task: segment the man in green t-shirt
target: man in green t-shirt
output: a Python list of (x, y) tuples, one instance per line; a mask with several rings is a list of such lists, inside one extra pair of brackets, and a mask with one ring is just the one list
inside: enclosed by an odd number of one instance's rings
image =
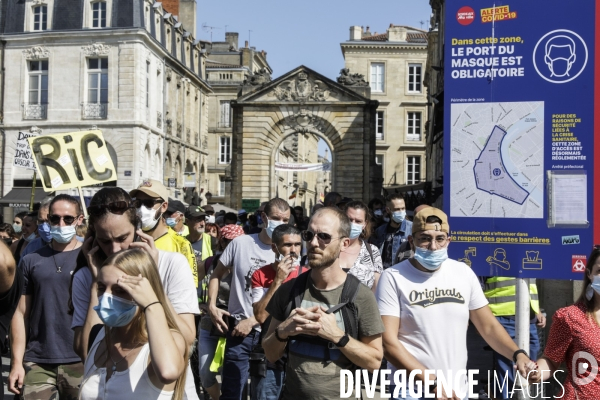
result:
[[(328, 315), (326, 310), (340, 303), (343, 288), (348, 276), (339, 265), (339, 254), (349, 247), (350, 223), (346, 215), (337, 209), (325, 207), (316, 211), (309, 223), (308, 230), (303, 233), (303, 240), (307, 241), (308, 263), (311, 268), (300, 307), (289, 312), (290, 295), (293, 291), (295, 279), (285, 283), (276, 291), (266, 309), (272, 318), (263, 346), (267, 359), (273, 363), (280, 358), (289, 346), (285, 383), (281, 399), (314, 398), (332, 399), (340, 397), (341, 369), (357, 368), (372, 370), (380, 368), (383, 355), (381, 334), (384, 329), (374, 296), (367, 286), (359, 284), (358, 292), (353, 301), (356, 311), (357, 340), (347, 335), (341, 309)], [(319, 337), (326, 342), (326, 346), (301, 339), (300, 334)]]

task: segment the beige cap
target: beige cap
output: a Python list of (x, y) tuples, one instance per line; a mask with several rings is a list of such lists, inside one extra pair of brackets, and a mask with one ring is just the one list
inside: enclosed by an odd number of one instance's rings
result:
[[(428, 230), (441, 231), (445, 232), (449, 234), (449, 227), (447, 215), (441, 210), (437, 208), (431, 207), (426, 207), (418, 212), (414, 217), (413, 221), (412, 230), (413, 236), (415, 233)], [(432, 216), (436, 216), (442, 221), (441, 225), (438, 223), (427, 223), (426, 219)]]
[(133, 198), (137, 197), (138, 192), (142, 192), (153, 198), (162, 198), (163, 200), (168, 202), (169, 193), (163, 184), (159, 181), (151, 179), (145, 179), (138, 187), (130, 192), (130, 196)]

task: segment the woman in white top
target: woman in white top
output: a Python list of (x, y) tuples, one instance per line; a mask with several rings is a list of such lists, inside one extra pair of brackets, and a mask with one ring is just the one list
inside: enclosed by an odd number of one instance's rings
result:
[(377, 283), (383, 270), (382, 258), (378, 248), (368, 243), (367, 240), (371, 233), (371, 219), (367, 205), (360, 201), (350, 201), (345, 208), (345, 212), (351, 222), (350, 245), (346, 250), (340, 253), (340, 263), (343, 269), (347, 270), (351, 274), (355, 276), (363, 283), (375, 292)]
[(182, 399), (184, 394), (188, 349), (184, 338), (178, 328), (174, 315), (166, 305), (167, 299), (164, 293), (156, 264), (149, 254), (139, 249), (132, 249), (119, 252), (108, 258), (98, 273), (98, 285), (99, 305), (94, 308), (104, 324), (104, 329), (100, 331), (94, 341), (84, 365), (84, 375), (80, 390), (79, 398), (85, 400), (108, 399), (106, 400), (133, 399)]

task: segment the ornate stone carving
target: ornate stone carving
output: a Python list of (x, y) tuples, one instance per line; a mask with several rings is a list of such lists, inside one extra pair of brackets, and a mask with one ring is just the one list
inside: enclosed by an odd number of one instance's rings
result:
[(182, 77), (180, 75), (176, 75), (176, 80), (177, 88), (181, 88), (182, 84)]
[(208, 147), (208, 139), (207, 135), (203, 134), (202, 137), (202, 147), (203, 149), (207, 149)]
[(166, 130), (167, 134), (172, 134), (172, 120), (170, 119), (166, 119)]
[(158, 128), (162, 128), (162, 112), (158, 111), (157, 112), (157, 126)]
[(172, 69), (168, 67), (167, 66), (165, 73), (166, 79), (167, 81), (171, 81), (172, 77)]
[(111, 46), (101, 43), (93, 43), (87, 46), (83, 46), (82, 49), (83, 53), (87, 56), (103, 56), (108, 55), (110, 50)]
[(351, 74), (349, 68), (344, 68), (340, 70), (340, 75), (337, 79), (337, 82), (346, 86), (368, 86), (368, 82), (366, 82), (364, 75), (357, 73)]
[(260, 69), (256, 74), (251, 75), (245, 79), (243, 84), (246, 86), (254, 86), (261, 85), (267, 83), (271, 81), (271, 77), (267, 69), (265, 68)]
[(273, 93), (280, 101), (298, 101), (302, 103), (308, 101), (325, 101), (329, 97), (331, 93), (326, 84), (320, 80), (314, 80), (314, 84), (308, 79), (308, 75), (304, 72), (300, 72), (295, 78), (283, 82), (275, 88)]
[(30, 48), (22, 51), (22, 52), (24, 56), (27, 60), (32, 60), (47, 59), (49, 56), (49, 50), (44, 46), (34, 46)]
[(300, 111), (295, 114), (289, 116), (285, 118), (284, 123), (284, 128), (288, 129), (292, 129), (297, 132), (302, 133), (321, 133), (321, 120), (314, 115), (310, 111), (305, 109), (301, 109)]
[(181, 138), (182, 136), (182, 128), (183, 128), (181, 123), (178, 122), (177, 125), (177, 137)]
[(41, 129), (36, 126), (32, 126), (29, 130), (30, 130), (30, 133), (36, 133), (40, 135), (42, 134), (42, 129)]
[(186, 128), (186, 143), (191, 143), (191, 132), (190, 128)]
[(194, 144), (197, 148), (199, 144), (199, 136), (197, 131), (194, 131)]

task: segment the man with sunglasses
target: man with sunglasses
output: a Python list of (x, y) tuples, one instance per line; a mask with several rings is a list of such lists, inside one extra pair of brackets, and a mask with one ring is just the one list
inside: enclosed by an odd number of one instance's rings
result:
[[(493, 315), (475, 273), (466, 264), (448, 258), (447, 250), (450, 243), (448, 218), (445, 213), (435, 207), (425, 207), (415, 214), (409, 241), (415, 256), (383, 271), (377, 287), (377, 301), (385, 328), (383, 341), (388, 367), (393, 370), (405, 368), (407, 376), (417, 370), (416, 379), (421, 381), (423, 390), (417, 385), (391, 394), (393, 398), (412, 400), (425, 398), (425, 392), (445, 394), (434, 398), (456, 400), (468, 398), (468, 387), (466, 374), (456, 376), (467, 369), (467, 327), (470, 319), (484, 339), (495, 351), (513, 360), (521, 374), (525, 377), (531, 361), (525, 352), (519, 349)], [(445, 382), (452, 382), (452, 391), (444, 389), (435, 374), (425, 375), (424, 370), (443, 371)]]
[[(368, 287), (360, 283), (341, 268), (339, 258), (341, 252), (347, 250), (350, 244), (350, 222), (347, 216), (337, 208), (327, 207), (317, 210), (310, 220), (308, 230), (303, 232), (302, 239), (307, 242), (310, 271), (280, 286), (273, 296), (266, 309), (272, 319), (263, 345), (267, 359), (273, 363), (283, 356), (288, 348), (286, 377), (281, 399), (299, 399), (310, 398), (329, 399), (340, 398), (340, 370), (361, 368), (372, 371), (380, 367), (383, 355), (381, 334), (384, 330), (373, 293)], [(306, 277), (306, 285), (303, 291), (300, 307), (296, 308), (290, 302), (290, 293), (294, 293), (296, 281)], [(347, 305), (340, 305), (347, 280), (355, 280), (357, 287), (354, 297)], [(345, 319), (348, 314), (354, 315), (354, 320)], [(352, 327), (356, 327), (356, 331), (349, 335)], [(348, 311), (349, 307), (357, 312)]]
[[(51, 240), (48, 245), (22, 258), (19, 267), (23, 272), (25, 280), (24, 293), (21, 297), (19, 305), (12, 320), (11, 333), (12, 367), (9, 377), (8, 387), (11, 392), (24, 395), (24, 399), (52, 398), (57, 395), (61, 398), (76, 398), (83, 373), (83, 366), (79, 357), (73, 350), (74, 335), (70, 328), (71, 318), (68, 312), (68, 306), (71, 276), (76, 267), (76, 262), (81, 246), (75, 235), (76, 226), (84, 219), (79, 202), (70, 196), (62, 194), (55, 197), (49, 205), (49, 215)], [(22, 392), (23, 383), (26, 388)]]
[(141, 221), (141, 229), (153, 238), (156, 248), (163, 251), (180, 253), (186, 257), (193, 274), (195, 286), (198, 287), (198, 269), (195, 256), (189, 241), (179, 235), (167, 225), (163, 217), (168, 208), (168, 192), (165, 186), (159, 181), (150, 179), (146, 179), (135, 189), (130, 192), (130, 196), (134, 199), (134, 206)]
[[(275, 261), (275, 257), (271, 248), (272, 242), (271, 238), (274, 230), (277, 226), (288, 223), (290, 218), (290, 211), (289, 204), (284, 200), (277, 197), (268, 202), (262, 215), (265, 225), (259, 234), (243, 235), (236, 238), (226, 248), (220, 258), (217, 266), (211, 276), (209, 286), (209, 313), (216, 328), (220, 331), (227, 334), (223, 371), (222, 394), (220, 399), (239, 400), (248, 379), (250, 352), (258, 344), (260, 336), (260, 325), (254, 316), (251, 294), (251, 277), (256, 270)], [(227, 311), (219, 309), (216, 305), (216, 301), (220, 282), (229, 271), (232, 275), (231, 292)], [(229, 324), (224, 321), (223, 316), (227, 317)], [(254, 387), (256, 383), (256, 378), (252, 377)]]

